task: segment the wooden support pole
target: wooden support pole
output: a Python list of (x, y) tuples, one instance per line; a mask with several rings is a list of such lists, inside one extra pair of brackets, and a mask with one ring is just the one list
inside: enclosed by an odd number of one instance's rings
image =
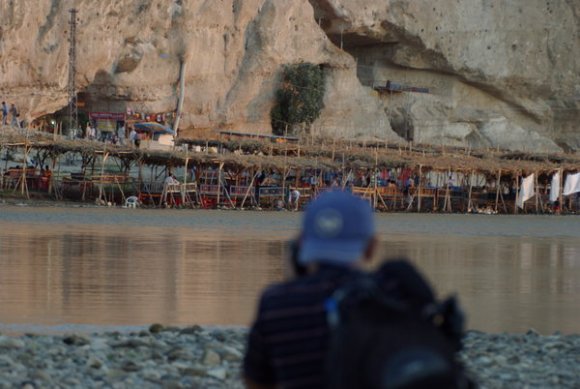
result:
[(59, 157), (57, 154), (52, 160), (52, 172), (54, 172), (50, 175), (48, 183), (48, 192), (49, 196), (52, 194), (54, 185), (53, 186), (54, 179), (54, 175), (56, 164), (59, 158)]
[(206, 183), (208, 182), (208, 178), (207, 171), (205, 164), (199, 163), (198, 168), (196, 176), (200, 178), (198, 178), (199, 188), (199, 194), (198, 198), (200, 206), (205, 209), (207, 194), (203, 192), (202, 191), (202, 186)]
[(497, 174), (496, 189), (495, 207), (494, 208), (495, 212), (498, 212), (498, 208), (500, 192), (501, 188), (501, 169), (499, 169)]
[(9, 159), (8, 157), (9, 149), (12, 149), (9, 147), (7, 147), (6, 150), (5, 160), (4, 171), (7, 171), (8, 169), (8, 163)]
[(244, 196), (241, 204), (240, 206), (242, 209), (244, 205), (246, 200), (249, 195), (250, 192), (254, 186), (255, 179), (257, 178), (258, 174), (258, 172), (254, 172), (252, 178), (252, 179)]
[(340, 183), (343, 190), (344, 190), (346, 183), (345, 170), (345, 155), (343, 151), (342, 155), (341, 174), (341, 183)]
[[(282, 193), (282, 201), (284, 205), (286, 202), (286, 195), (285, 197), (286, 189), (286, 182), (287, 176), (291, 170), (287, 168), (288, 152), (288, 142), (286, 138), (285, 143), (284, 165), (283, 172)], [(287, 137), (288, 128), (286, 125), (285, 133), (285, 137)]]
[(469, 184), (468, 203), (468, 212), (472, 211), (471, 210), (472, 204), (472, 199), (473, 181), (473, 169), (470, 173), (469, 178)]
[[(233, 209), (237, 208), (236, 207), (231, 198), (227, 190), (227, 188), (225, 184), (225, 176), (223, 177), (224, 183), (222, 186), (223, 187), (225, 196), (229, 203), (232, 208)], [(220, 176), (220, 183), (222, 179)]]
[(518, 212), (518, 208), (517, 204), (519, 195), (519, 171), (516, 171), (516, 179), (515, 177), (516, 183), (516, 189), (514, 205), (514, 214), (517, 214)]
[[(124, 192), (118, 180), (117, 176), (114, 176), (114, 180), (118, 187), (122, 196), (122, 204), (125, 203), (126, 199)], [(111, 191), (112, 193), (114, 192), (112, 191)]]
[(81, 183), (82, 187), (82, 190), (81, 201), (85, 201), (86, 194), (86, 190), (87, 186), (86, 183), (86, 179), (84, 171), (83, 170), (83, 175)]
[(560, 214), (563, 210), (563, 187), (564, 177), (563, 172), (564, 174), (563, 168), (560, 168), (559, 171), (560, 175), (559, 192), (559, 202)]
[(353, 169), (351, 168), (345, 177), (344, 173), (343, 175), (342, 190), (345, 190), (347, 184), (349, 179), (353, 173)]
[(183, 180), (183, 184), (187, 184), (188, 166), (189, 158), (186, 151), (186, 155), (184, 169)]
[(420, 163), (419, 168), (419, 182), (417, 186), (417, 197), (418, 195), (417, 210), (419, 212), (421, 212), (421, 202), (422, 196), (421, 198), (422, 179), (422, 166)]
[(285, 205), (286, 201), (286, 195), (285, 197), (286, 189), (286, 181), (288, 176), (290, 172), (290, 169), (287, 169), (286, 164), (285, 162), (284, 166), (282, 178), (282, 201)]
[(194, 162), (195, 170), (195, 196), (197, 204), (201, 205), (202, 204), (201, 199), (200, 189), (201, 177), (202, 164), (200, 163), (195, 164)]
[[(539, 199), (539, 203), (540, 211), (543, 215), (546, 211), (546, 207), (547, 203), (543, 200), (543, 196), (540, 196)], [(547, 192), (547, 186), (544, 186), (544, 194), (548, 194), (549, 195)], [(548, 198), (548, 202), (549, 201), (549, 197), (546, 197)]]
[(540, 197), (538, 181), (538, 172), (536, 171), (534, 175), (535, 197), (535, 211), (537, 215), (539, 212), (539, 197)]
[(450, 181), (449, 177), (451, 174), (449, 169), (446, 175), (445, 180), (446, 181), (445, 188), (446, 186), (445, 193), (443, 209), (444, 212), (447, 212), (450, 200)]
[(29, 195), (27, 181), (26, 179), (27, 175), (28, 155), (30, 148), (28, 144), (28, 133), (27, 133), (25, 142), (24, 153), (24, 157), (22, 173), (21, 182), (21, 195), (25, 195), (27, 199), (29, 199)]
[(99, 200), (101, 200), (104, 196), (104, 200), (106, 203), (106, 195), (104, 192), (103, 183), (104, 167), (107, 157), (108, 159), (109, 153), (105, 151), (104, 150), (101, 163), (101, 167), (99, 183)]
[(217, 197), (216, 204), (218, 207), (220, 203), (221, 187), (221, 179), (222, 171), (224, 164), (225, 163), (221, 162), (219, 163), (218, 176), (218, 182)]
[(378, 196), (378, 182), (377, 178), (378, 158), (378, 150), (379, 149), (375, 148), (375, 165), (373, 171), (373, 178), (374, 184), (373, 193), (373, 209), (376, 210), (378, 203), (377, 194)]
[(500, 198), (501, 200), (504, 213), (507, 214), (508, 212), (507, 206), (504, 199), (503, 195), (504, 194), (500, 192)]
[(385, 208), (385, 210), (388, 210), (389, 209), (388, 206), (384, 200), (384, 199), (381, 194), (377, 191), (375, 192), (377, 197), (381, 202)]

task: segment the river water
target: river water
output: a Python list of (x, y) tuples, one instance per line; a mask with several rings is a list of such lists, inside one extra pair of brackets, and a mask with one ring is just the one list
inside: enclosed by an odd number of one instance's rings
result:
[[(256, 299), (263, 286), (288, 276), (285, 254), (286, 242), (297, 233), (301, 214), (285, 212), (108, 209), (0, 206), (0, 332), (38, 332), (87, 331), (142, 326), (157, 322), (169, 325), (207, 324), (214, 325), (249, 325), (254, 314)], [(387, 257), (407, 256), (428, 276), (440, 296), (456, 292), (467, 312), (469, 328), (493, 332), (520, 332), (532, 328), (542, 332), (580, 333), (580, 217), (399, 214), (379, 214), (377, 220), (381, 246), (374, 264)]]

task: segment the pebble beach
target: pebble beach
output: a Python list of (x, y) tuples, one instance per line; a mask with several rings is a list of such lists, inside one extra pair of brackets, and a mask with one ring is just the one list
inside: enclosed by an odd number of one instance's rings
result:
[[(195, 326), (182, 328), (166, 327), (157, 324), (137, 332), (125, 333), (111, 332), (88, 335), (42, 335), (0, 336), (0, 388), (50, 388), (54, 387), (81, 388), (243, 388), (240, 372), (247, 332), (245, 328), (214, 328)], [(471, 375), (482, 388), (580, 388), (580, 335), (564, 335), (557, 333), (546, 337), (531, 330), (524, 334), (489, 334), (473, 331), (465, 335), (465, 347), (460, 356)]]

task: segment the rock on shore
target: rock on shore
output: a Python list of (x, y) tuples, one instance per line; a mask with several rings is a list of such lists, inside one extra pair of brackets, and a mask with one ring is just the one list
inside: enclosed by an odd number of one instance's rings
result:
[[(154, 326), (137, 333), (108, 333), (89, 335), (27, 335), (19, 337), (0, 336), (0, 388), (91, 387), (123, 388), (127, 387), (152, 388), (243, 388), (240, 374), (247, 329), (219, 329), (195, 326), (182, 328)], [(511, 388), (516, 387), (539, 388), (551, 387), (576, 388), (580, 386), (580, 372), (576, 368), (580, 362), (580, 335), (559, 335), (543, 336), (531, 331), (526, 334), (486, 334), (478, 332), (469, 332), (465, 339), (465, 348), (461, 356), (471, 373), (483, 388)]]

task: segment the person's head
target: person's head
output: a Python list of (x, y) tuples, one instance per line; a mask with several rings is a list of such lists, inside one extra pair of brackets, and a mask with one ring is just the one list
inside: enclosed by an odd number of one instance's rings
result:
[(331, 191), (322, 194), (307, 207), (304, 217), (300, 239), (300, 249), (298, 260), (300, 264), (306, 266), (323, 263), (351, 266), (358, 264), (360, 260), (371, 259), (375, 244), (375, 229), (373, 212), (368, 202), (347, 192)]

